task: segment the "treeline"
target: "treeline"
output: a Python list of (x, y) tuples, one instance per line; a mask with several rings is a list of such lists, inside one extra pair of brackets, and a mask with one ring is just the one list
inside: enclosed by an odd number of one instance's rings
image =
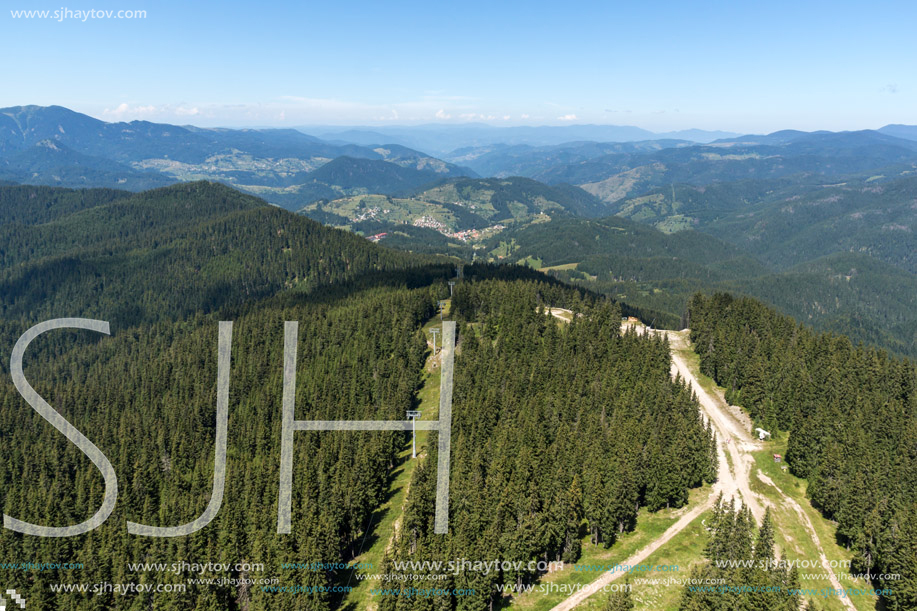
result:
[(786, 459), (793, 474), (809, 479), (807, 492), (814, 506), (838, 523), (837, 536), (854, 554), (853, 573), (900, 574), (902, 580), (883, 582), (895, 592), (884, 599), (888, 610), (917, 608), (917, 368), (912, 362), (890, 358), (883, 351), (854, 345), (844, 336), (815, 333), (754, 300), (718, 294), (711, 297), (694, 296), (689, 307), (692, 340), (701, 360), (701, 370), (727, 389), (727, 399), (746, 408), (757, 424), (768, 430), (790, 430)]
[[(684, 506), (690, 489), (716, 478), (716, 456), (712, 432), (706, 429), (690, 391), (671, 379), (667, 341), (620, 332), (620, 310), (608, 301), (590, 298), (568, 288), (527, 281), (482, 281), (457, 284), (452, 308), (461, 323), (455, 369), (449, 535), (433, 534), (436, 460), (435, 447), (416, 469), (403, 514), (403, 522), (384, 572), (396, 572), (392, 560), (439, 560), (576, 561), (584, 538), (587, 545), (612, 545), (619, 534), (634, 527), (639, 510)], [(533, 569), (489, 573), (461, 572), (436, 586), (475, 590), (475, 594), (434, 599), (388, 596), (379, 601), (381, 611), (408, 609), (489, 609), (498, 599), (496, 584), (530, 583), (540, 575)], [(546, 306), (567, 306), (578, 312), (569, 325), (545, 314)]]

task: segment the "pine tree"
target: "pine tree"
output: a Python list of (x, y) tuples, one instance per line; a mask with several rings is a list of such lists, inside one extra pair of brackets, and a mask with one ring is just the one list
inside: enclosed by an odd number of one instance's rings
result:
[(636, 607), (631, 595), (631, 584), (628, 582), (611, 594), (602, 608), (605, 611), (631, 611)]

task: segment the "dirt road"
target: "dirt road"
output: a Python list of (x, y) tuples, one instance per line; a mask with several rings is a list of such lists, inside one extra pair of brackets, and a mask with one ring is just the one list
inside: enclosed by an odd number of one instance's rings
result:
[[(714, 492), (706, 499), (704, 503), (695, 507), (683, 516), (659, 537), (626, 560), (623, 564), (634, 566), (640, 564), (649, 556), (683, 530), (700, 515), (713, 506), (718, 492)], [(626, 573), (616, 571), (614, 572), (605, 572), (597, 579), (563, 601), (552, 609), (552, 611), (569, 611), (597, 592), (601, 592), (603, 587), (621, 578)]]
[[(761, 500), (750, 490), (749, 479), (753, 459), (750, 452), (760, 449), (760, 445), (733, 416), (724, 398), (716, 393), (707, 392), (698, 381), (679, 351), (688, 347), (688, 331), (649, 331), (641, 325), (636, 327), (639, 333), (663, 333), (667, 335), (670, 343), (672, 359), (672, 377), (680, 376), (694, 390), (706, 419), (712, 422), (717, 433), (718, 479), (713, 486), (710, 496), (702, 504), (695, 507), (682, 517), (659, 537), (626, 560), (625, 564), (636, 566), (682, 531), (695, 519), (713, 505), (717, 497), (722, 494), (724, 499), (734, 498), (737, 503), (746, 503), (759, 525), (763, 519), (764, 511)], [(597, 592), (622, 576), (622, 572), (605, 572), (599, 578), (554, 607), (551, 611), (569, 611)], [(732, 462), (732, 469), (726, 456), (727, 451)]]
[[(736, 454), (732, 464), (744, 464), (736, 447), (736, 442), (724, 443), (725, 439), (740, 439), (743, 448), (756, 449), (754, 442), (738, 423), (732, 423), (727, 415), (720, 412), (720, 405), (704, 391), (684, 361), (680, 357), (676, 360), (676, 344), (679, 349), (686, 346), (686, 335), (675, 334), (670, 340), (673, 359), (672, 376), (681, 375), (682, 379), (688, 381), (697, 393), (706, 417), (714, 422), (718, 432), (718, 480), (714, 484), (708, 498), (701, 504), (693, 508), (670, 527), (659, 537), (628, 558), (623, 564), (634, 565), (639, 564), (683, 530), (700, 515), (710, 508), (721, 493), (724, 498), (740, 498), (739, 491), (745, 489), (752, 495), (747, 482), (748, 468), (742, 470), (745, 476), (745, 482), (740, 482), (731, 470), (726, 457), (726, 450)], [(619, 579), (625, 573), (619, 572), (606, 572), (600, 577), (553, 608), (552, 611), (569, 611), (597, 592), (601, 592), (603, 587)], [(759, 522), (763, 517), (763, 511), (758, 503), (757, 508), (760, 514)], [(646, 332), (646, 328), (641, 326), (637, 332)]]
[(760, 450), (762, 446), (758, 441), (753, 439), (748, 431), (732, 416), (728, 405), (721, 393), (717, 391), (709, 392), (701, 385), (679, 351), (688, 347), (687, 331), (664, 331), (670, 341), (673, 376), (676, 372), (686, 381), (695, 393), (706, 416), (715, 426), (721, 446), (725, 443), (726, 449), (732, 462), (732, 468), (729, 475), (740, 494), (736, 495), (733, 490), (727, 491), (724, 485), (724, 499), (732, 497), (748, 506), (757, 523), (761, 524), (765, 512), (761, 499), (751, 491), (749, 482), (754, 459), (751, 452)]

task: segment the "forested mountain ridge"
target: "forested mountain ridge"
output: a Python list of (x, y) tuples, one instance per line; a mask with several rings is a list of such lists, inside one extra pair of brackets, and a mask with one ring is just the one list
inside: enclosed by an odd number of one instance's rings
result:
[[(461, 325), (462, 350), (456, 359), (452, 458), (455, 462), (449, 502), (454, 512), (448, 538), (434, 535), (431, 499), (435, 486), (436, 449), (415, 471), (410, 487), (402, 527), (383, 568), (400, 576), (395, 561), (495, 558), (526, 562), (533, 559), (574, 561), (580, 557), (583, 534), (589, 534), (587, 545), (610, 546), (635, 524), (641, 507), (652, 511), (686, 504), (689, 489), (716, 479), (717, 462), (713, 432), (705, 426), (691, 392), (679, 381), (671, 380), (667, 340), (620, 332), (620, 311), (606, 302), (580, 298), (576, 294), (533, 283), (484, 281), (458, 284), (452, 301)], [(541, 574), (534, 569), (510, 570), (504, 569), (485, 574), (465, 570), (448, 576), (436, 586), (474, 592), (473, 596), (456, 597), (456, 609), (486, 609), (502, 603), (495, 586), (533, 583)], [(379, 610), (434, 609), (431, 601), (417, 602), (406, 596), (383, 596)], [(543, 311), (544, 302), (568, 307), (577, 313), (569, 324), (560, 325)], [(408, 572), (425, 574), (437, 571), (415, 567)], [(406, 587), (394, 579), (389, 587), (404, 591)]]
[(725, 217), (707, 225), (704, 230), (732, 242), (774, 265), (786, 267), (839, 251), (864, 253), (912, 273), (917, 273), (917, 176), (909, 175), (904, 177), (831, 186), (807, 193), (790, 196)]
[(32, 225), (48, 222), (60, 217), (77, 211), (129, 197), (131, 192), (109, 189), (68, 189), (38, 186), (9, 184), (0, 184), (0, 211), (0, 226), (15, 223), (22, 225)]
[(0, 158), (0, 177), (16, 182), (35, 184), (118, 188), (137, 191), (175, 183), (175, 180), (157, 173), (137, 170), (118, 162), (78, 153), (59, 143), (44, 139), (32, 147)]
[(191, 183), (135, 194), (101, 191), (60, 191), (34, 187), (8, 187), (0, 189), (0, 284), (6, 297), (0, 306), (4, 319), (41, 315), (65, 316), (66, 312), (105, 313), (124, 323), (135, 323), (211, 311), (289, 290), (309, 291), (318, 286), (342, 282), (367, 274), (416, 267), (434, 260), (375, 246), (356, 236), (326, 227), (225, 186), (208, 183)]
[[(334, 198), (354, 194), (390, 194), (414, 190), (419, 186), (434, 182), (441, 178), (442, 173), (422, 162), (418, 163), (419, 167), (403, 166), (383, 160), (363, 159), (343, 156), (337, 158), (299, 178), (297, 188), (291, 192), (298, 193), (304, 203), (312, 200)], [(443, 166), (449, 175), (472, 174), (454, 166)]]

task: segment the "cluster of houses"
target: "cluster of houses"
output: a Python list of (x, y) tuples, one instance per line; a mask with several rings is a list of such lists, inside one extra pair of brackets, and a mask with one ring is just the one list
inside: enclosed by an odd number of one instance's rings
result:
[(433, 229), (442, 233), (447, 233), (448, 229), (444, 223), (430, 216), (424, 215), (414, 220), (412, 224), (417, 227), (423, 227)]

